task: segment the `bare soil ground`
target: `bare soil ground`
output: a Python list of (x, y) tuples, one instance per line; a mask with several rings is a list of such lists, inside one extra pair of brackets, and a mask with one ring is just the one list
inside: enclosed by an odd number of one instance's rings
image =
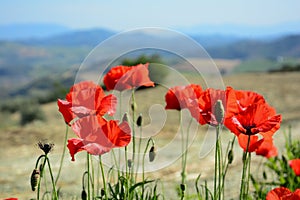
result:
[[(36, 144), (39, 140), (48, 139), (48, 141), (55, 143), (54, 151), (49, 155), (53, 168), (54, 174), (56, 174), (59, 166), (59, 162), (63, 146), (63, 139), (65, 131), (65, 125), (61, 116), (57, 109), (56, 102), (42, 106), (47, 120), (43, 122), (39, 121), (29, 124), (23, 127), (18, 126), (17, 123), (19, 116), (16, 114), (11, 116), (0, 112), (0, 121), (7, 121), (0, 129), (0, 147), (1, 151), (0, 158), (0, 198), (17, 197), (20, 199), (28, 199), (35, 198), (36, 193), (31, 191), (29, 179), (37, 158), (41, 153)], [(225, 85), (229, 85), (237, 89), (252, 90), (258, 92), (264, 96), (270, 104), (276, 108), (277, 112), (282, 114), (283, 118), (282, 128), (274, 136), (275, 142), (279, 149), (279, 153), (283, 151), (284, 137), (288, 125), (292, 124), (292, 130), (293, 138), (299, 140), (300, 136), (300, 73), (277, 73), (275, 74), (240, 74), (227, 76), (223, 77)], [(199, 155), (205, 147), (212, 147), (215, 141), (213, 137), (207, 137), (207, 129), (202, 127), (194, 137), (190, 138), (191, 144), (189, 148), (188, 171), (188, 192), (191, 194), (195, 193), (194, 184), (195, 179), (201, 172), (201, 181), (208, 180), (208, 184), (212, 185), (214, 158), (213, 152), (208, 153), (204, 158)], [(81, 190), (81, 176), (85, 169), (85, 153), (79, 153), (75, 162), (71, 162), (67, 151), (61, 176), (58, 185), (64, 195), (64, 199), (79, 199)], [(147, 173), (147, 176), (154, 178), (160, 178), (164, 186), (164, 193), (167, 199), (177, 199), (175, 187), (180, 183), (180, 167), (181, 161), (178, 159), (163, 168), (154, 172)], [(178, 131), (178, 114), (174, 111), (168, 111), (166, 115), (168, 119), (161, 130), (156, 133), (157, 148), (163, 150), (166, 144), (172, 143), (176, 148), (181, 146), (180, 134), (173, 135)], [(235, 144), (235, 154), (234, 161), (229, 170), (226, 185), (226, 199), (237, 199), (238, 189), (240, 181), (241, 169), (241, 150), (237, 144)], [(137, 92), (137, 98), (138, 104), (144, 104), (141, 109), (146, 109), (147, 104), (161, 104), (161, 107), (153, 107), (160, 111), (164, 104), (164, 94), (166, 90), (158, 88)], [(253, 156), (252, 172), (257, 173), (260, 169), (260, 164), (265, 158)], [(172, 150), (162, 151), (160, 160), (173, 159)], [(225, 130), (223, 131), (223, 143), (225, 147), (227, 143), (232, 137), (232, 134)], [(148, 116), (148, 111), (143, 111), (147, 125), (151, 118), (155, 118), (155, 114)], [(76, 137), (70, 130), (69, 137)], [(153, 92), (162, 98), (153, 96)], [(152, 102), (147, 103), (148, 100)]]

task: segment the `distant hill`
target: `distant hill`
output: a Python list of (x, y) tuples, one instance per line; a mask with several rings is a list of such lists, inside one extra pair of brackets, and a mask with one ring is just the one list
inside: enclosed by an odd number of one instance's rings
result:
[(61, 34), (45, 38), (35, 39), (22, 40), (21, 42), (24, 44), (32, 45), (51, 46), (93, 46), (93, 47), (97, 45), (101, 42), (115, 34), (115, 32), (107, 29), (90, 29), (92, 30), (72, 31), (71, 31)]
[(288, 35), (290, 36), (285, 36), (274, 40), (265, 42), (260, 40), (244, 40), (232, 43), (227, 45), (216, 47), (208, 48), (207, 50), (211, 56), (211, 57), (216, 58), (239, 59), (256, 59), (261, 58), (276, 59), (279, 57), (293, 57), (300, 58), (300, 35)]
[[(11, 41), (0, 41), (0, 98), (8, 98), (14, 96), (23, 95), (31, 91), (38, 93), (43, 90), (45, 82), (51, 82), (58, 83), (62, 78), (62, 83), (70, 83), (70, 77), (67, 81), (63, 81), (62, 74), (71, 70), (74, 76), (74, 74), (82, 62), (92, 49), (101, 42), (115, 34), (115, 32), (107, 29), (91, 29), (93, 30), (75, 31), (69, 31), (53, 36), (38, 38), (26, 39)], [(192, 35), (191, 37), (205, 48), (212, 58), (233, 59), (242, 60), (240, 68), (242, 72), (251, 71), (268, 71), (280, 67), (277, 60), (281, 58), (288, 58), (300, 59), (300, 34), (298, 35), (289, 35), (274, 39), (264, 40), (260, 39), (248, 39), (227, 35)], [(133, 35), (127, 35), (128, 38), (121, 40), (119, 46), (126, 46), (133, 43), (138, 44), (142, 41), (147, 44), (163, 42), (170, 49), (175, 46), (183, 46), (185, 50), (189, 51), (187, 56), (192, 57), (197, 57), (197, 54), (182, 44), (175, 38), (164, 37), (158, 34), (140, 32)], [(115, 47), (110, 45), (108, 50), (113, 51)], [(101, 63), (96, 63), (96, 67), (102, 67)], [(161, 55), (164, 60), (167, 55)]]
[(25, 24), (14, 24), (0, 25), (0, 40), (17, 40), (39, 38), (44, 38), (70, 31), (71, 31), (71, 29), (61, 25), (53, 24), (42, 23), (40, 24), (33, 24), (27, 23)]

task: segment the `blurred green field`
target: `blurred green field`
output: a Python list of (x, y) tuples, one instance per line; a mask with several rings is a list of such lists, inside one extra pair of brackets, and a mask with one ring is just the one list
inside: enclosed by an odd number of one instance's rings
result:
[[(0, 157), (0, 172), (1, 176), (0, 181), (1, 186), (0, 191), (0, 198), (11, 196), (19, 197), (21, 199), (35, 198), (35, 193), (30, 191), (29, 178), (35, 164), (35, 160), (41, 153), (35, 144), (40, 140), (47, 139), (55, 144), (55, 150), (49, 155), (53, 163), (54, 173), (57, 169), (63, 144), (63, 139), (66, 127), (62, 117), (58, 110), (56, 103), (45, 104), (41, 108), (45, 115), (45, 121), (35, 121), (22, 127), (18, 124), (20, 117), (18, 113), (12, 114), (4, 113), (0, 113), (0, 134), (1, 138), (0, 143), (1, 152)], [(287, 131), (287, 126), (291, 124), (293, 130), (292, 132), (295, 139), (300, 139), (299, 131), (300, 127), (300, 73), (295, 72), (291, 73), (258, 73), (234, 74), (223, 77), (224, 85), (239, 89), (256, 91), (264, 96), (269, 104), (276, 108), (277, 112), (283, 115), (283, 120), (282, 127), (274, 137), (276, 144), (281, 151), (283, 148), (283, 132)], [(180, 145), (180, 136), (177, 135), (178, 130), (179, 116), (177, 111), (164, 111), (165, 102), (163, 98), (168, 88), (157, 86), (159, 87), (136, 91), (136, 99), (138, 106), (137, 113), (142, 113), (144, 118), (145, 134), (147, 136), (152, 135), (157, 143), (157, 148), (162, 149), (168, 144), (172, 143), (175, 147)], [(188, 190), (190, 194), (195, 192), (193, 186), (195, 178), (201, 173), (203, 178), (200, 180), (208, 179), (210, 185), (212, 180), (213, 161), (214, 157), (212, 152), (203, 158), (199, 158), (199, 153), (205, 145), (213, 146), (214, 138), (209, 136), (206, 139), (207, 125), (198, 129), (196, 135), (192, 135), (190, 139), (191, 143), (189, 150), (188, 171), (188, 185), (190, 186)], [(69, 154), (66, 154), (66, 158), (64, 163), (63, 174), (58, 184), (66, 195), (73, 195), (79, 197), (81, 188), (81, 175), (84, 171), (84, 153), (79, 153), (76, 162), (71, 162)], [(174, 162), (164, 168), (146, 175), (155, 178), (159, 177), (164, 184), (164, 193), (168, 199), (177, 199), (175, 189), (180, 182), (180, 160), (174, 160)], [(235, 189), (239, 181), (241, 166), (241, 149), (235, 144), (236, 155), (233, 163), (228, 173), (228, 182), (226, 186), (228, 197), (236, 198), (236, 191), (231, 189), (234, 185)], [(183, 75), (188, 82), (201, 84), (205, 88), (205, 80), (198, 76), (193, 74), (188, 73)], [(258, 170), (258, 165), (264, 158), (254, 158), (254, 163), (252, 168), (253, 172)], [(232, 134), (225, 130), (223, 136), (225, 142), (232, 138)], [(129, 106), (123, 98), (123, 112)], [(162, 127), (150, 127), (158, 123)], [(70, 130), (69, 137), (75, 136)], [(165, 158), (168, 158), (169, 154), (164, 154)], [(175, 85), (177, 80), (173, 80)], [(163, 119), (165, 123), (160, 123)], [(202, 144), (204, 140), (207, 144)]]

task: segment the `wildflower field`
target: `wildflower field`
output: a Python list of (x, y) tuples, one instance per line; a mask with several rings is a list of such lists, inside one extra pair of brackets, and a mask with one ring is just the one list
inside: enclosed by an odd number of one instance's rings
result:
[[(227, 75), (222, 78), (228, 89), (222, 90), (206, 87), (200, 77), (187, 73), (183, 75), (194, 85), (179, 85), (173, 88), (167, 88), (154, 84), (147, 75), (147, 65), (137, 65), (132, 68), (114, 67), (103, 80), (107, 90), (103, 90), (99, 85), (89, 81), (80, 82), (74, 85), (65, 98), (42, 106), (47, 121), (35, 121), (21, 128), (16, 122), (19, 118), (18, 114), (8, 115), (1, 115), (1, 147), (0, 166), (1, 180), (0, 199), (14, 197), (20, 199), (266, 199), (274, 199), (282, 197), (293, 199), (299, 198), (300, 181), (299, 177), (300, 139), (299, 132), (300, 106), (300, 73), (259, 73)], [(124, 109), (124, 99), (120, 98), (122, 92), (129, 94), (130, 99)], [(147, 88), (134, 90), (142, 85)]]

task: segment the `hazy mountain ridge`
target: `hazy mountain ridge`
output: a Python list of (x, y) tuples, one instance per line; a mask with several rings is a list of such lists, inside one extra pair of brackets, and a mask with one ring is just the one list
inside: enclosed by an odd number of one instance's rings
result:
[[(0, 88), (2, 91), (0, 97), (5, 98), (27, 93), (35, 88), (40, 89), (38, 83), (42, 83), (44, 78), (52, 75), (55, 79), (48, 81), (50, 85), (54, 83), (60, 82), (64, 83), (62, 74), (67, 71), (72, 69), (72, 73), (76, 73), (76, 69), (92, 49), (101, 42), (117, 33), (113, 31), (105, 29), (91, 29), (93, 30), (74, 31), (70, 31), (60, 34), (43, 38), (26, 39), (14, 41), (0, 41)], [(283, 36), (272, 40), (263, 40), (262, 38), (254, 39), (250, 39), (227, 35), (191, 35), (192, 38), (205, 48), (212, 58), (238, 59), (242, 60), (257, 59), (261, 58), (275, 60), (281, 57), (300, 59), (300, 31), (299, 34)], [(154, 40), (160, 37), (160, 35), (152, 35), (141, 33), (136, 35), (128, 37), (128, 40), (122, 41), (122, 45), (127, 45), (134, 42), (138, 43), (142, 40), (146, 40), (150, 43)], [(165, 42), (169, 45), (185, 45), (174, 43), (177, 38), (168, 38), (164, 40), (160, 39), (161, 41)], [(191, 52), (191, 57), (197, 56)], [(70, 83), (70, 78), (68, 78), (68, 83)]]

